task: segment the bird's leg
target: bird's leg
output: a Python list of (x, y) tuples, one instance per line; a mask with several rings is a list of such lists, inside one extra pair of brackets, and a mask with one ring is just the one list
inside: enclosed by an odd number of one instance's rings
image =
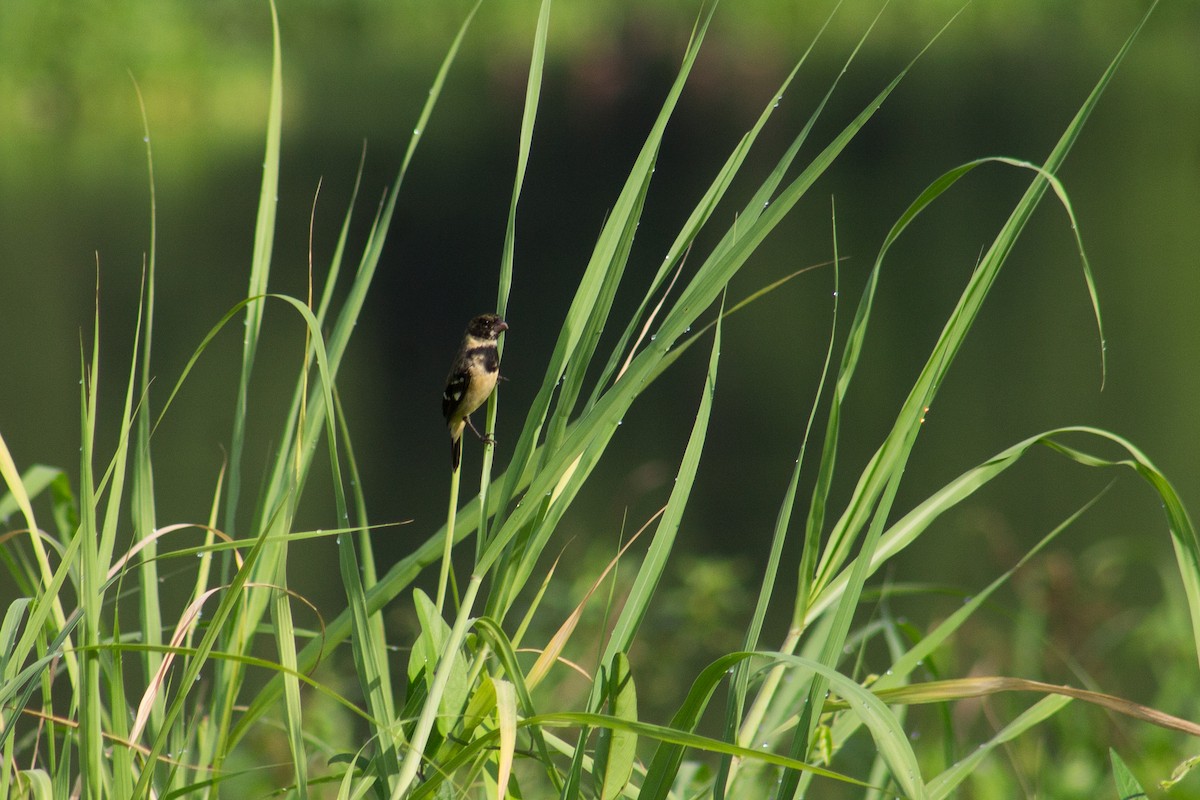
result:
[(466, 423), (469, 428), (480, 440), (486, 444), (496, 444), (495, 440), (492, 436), (481, 434), (475, 427), (469, 416), (464, 418)]

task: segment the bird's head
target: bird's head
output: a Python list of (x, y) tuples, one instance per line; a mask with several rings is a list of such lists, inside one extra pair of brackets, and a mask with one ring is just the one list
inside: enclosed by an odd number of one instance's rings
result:
[(468, 325), (467, 334), (474, 338), (486, 340), (496, 340), (500, 333), (508, 329), (508, 324), (498, 314), (484, 314), (473, 319)]

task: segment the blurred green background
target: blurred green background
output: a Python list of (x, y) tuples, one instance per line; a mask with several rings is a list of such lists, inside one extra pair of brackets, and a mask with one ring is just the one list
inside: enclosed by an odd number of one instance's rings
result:
[[(259, 187), (270, 69), (270, 18), (266, 3), (221, 2), (5, 2), (0, 11), (0, 428), (20, 467), (43, 461), (77, 474), (80, 348), (90, 337), (99, 262), (103, 397), (112, 420), (124, 390), (150, 219), (145, 147), (133, 79), (146, 97), (158, 210), (155, 413), (203, 335), (245, 292)], [(955, 476), (1017, 440), (1057, 425), (1090, 424), (1127, 436), (1162, 467), (1194, 510), (1199, 499), (1200, 281), (1200, 3), (1167, 2), (1152, 17), (1062, 171), (1097, 280), (1107, 336), (1108, 380), (1101, 392), (1100, 345), (1066, 214), (1048, 197), (1014, 254), (925, 425), (897, 509), (905, 510)], [(415, 521), (377, 535), (385, 568), (444, 521), (447, 455), (438, 395), (464, 322), (493, 305), (537, 4), (497, 0), (482, 5), (407, 178), (379, 275), (340, 382), (374, 521)], [(849, 149), (732, 285), (732, 299), (832, 254), (831, 201), (836, 203), (842, 286), (842, 333), (885, 233), (909, 202), (942, 171), (984, 155), (1041, 161), (1146, 8), (1145, 2), (979, 1), (966, 7)], [(521, 207), (496, 461), (503, 467), (594, 239), (670, 83), (697, 12), (696, 2), (556, 2), (542, 103)], [(396, 170), (436, 69), (469, 3), (283, 0), (284, 138), (273, 290), (304, 295), (310, 220), (317, 188), (313, 246), (318, 282), (335, 242), (365, 140), (368, 154), (354, 229), (361, 235)], [(1031, 543), (1116, 477), (1101, 505), (1061, 539), (1027, 592), (1061, 629), (1046, 632), (1094, 670), (1106, 670), (1146, 609), (1163, 599), (1160, 569), (1172, 559), (1163, 516), (1149, 490), (1132, 476), (1090, 472), (1045, 453), (977, 495), (897, 563), (893, 579), (946, 583), (971, 592), (1011, 565)], [(738, 619), (744, 602), (729, 575), (753, 588), (813, 397), (831, 325), (832, 271), (806, 274), (729, 321), (709, 443), (682, 536), (695, 563), (725, 563), (707, 590), (715, 605), (691, 610)], [(1031, 175), (991, 165), (978, 170), (909, 230), (887, 260), (864, 359), (846, 411), (836, 506), (884, 435), (973, 267)], [(818, 30), (829, 4), (742, 0), (723, 4), (665, 142), (621, 302), (631, 309), (693, 203)], [(700, 395), (705, 357), (699, 350), (660, 381), (626, 419), (591, 492), (580, 498), (560, 533), (568, 552), (614, 553), (623, 521), (632, 530), (664, 502)], [(240, 339), (234, 324), (215, 341), (154, 437), (160, 523), (204, 520), (230, 431)], [(811, 158), (958, 10), (958, 2), (891, 3), (805, 147)], [(851, 0), (839, 12), (770, 123), (746, 175), (761, 177), (809, 116), (879, 6)], [(280, 304), (267, 307), (267, 344), (253, 384), (248, 475), (266, 461), (303, 348), (302, 327)], [(295, 548), (296, 585), (326, 607), (340, 598), (326, 579), (332, 541)], [(333, 507), (315, 483), (302, 518), (313, 527), (333, 526)], [(745, 179), (718, 223), (727, 224), (754, 184)], [(1149, 700), (1149, 685), (1136, 680), (1106, 689)], [(480, 455), (468, 442), (466, 486)]]

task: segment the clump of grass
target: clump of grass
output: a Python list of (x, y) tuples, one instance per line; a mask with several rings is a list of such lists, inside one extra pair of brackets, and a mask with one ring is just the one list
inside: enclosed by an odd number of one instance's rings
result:
[[(474, 12), (448, 50), (391, 191), (377, 213), (353, 276), (342, 276), (351, 210), (318, 297), (297, 298), (269, 292), (281, 125), (282, 72), (277, 22), (265, 163), (248, 293), (205, 337), (157, 410), (151, 390), (155, 276), (153, 235), (115, 451), (105, 459), (96, 452), (100, 309), (82, 379), (80, 484), (71, 487), (64, 471), (37, 466), (20, 472), (0, 439), (0, 472), (9, 488), (0, 509), (24, 522), (4, 538), (4, 561), (22, 594), (0, 622), (0, 700), (3, 706), (1, 795), (37, 797), (184, 797), (264, 785), (295, 797), (799, 797), (817, 782), (846, 796), (944, 798), (985, 767), (994, 752), (1080, 700), (1161, 728), (1200, 734), (1194, 723), (1096, 691), (1001, 676), (921, 680), (919, 671), (1019, 568), (1084, 511), (1067, 519), (1019, 562), (928, 632), (910, 637), (893, 619), (861, 620), (870, 578), (949, 510), (1043, 445), (1077, 466), (1133, 470), (1162, 499), (1200, 654), (1200, 552), (1192, 523), (1169, 482), (1138, 449), (1115, 433), (1082, 426), (1033, 435), (967, 471), (903, 514), (893, 504), (924, 418), (1013, 246), (1048, 188), (1076, 224), (1057, 171), (1138, 32), (1133, 32), (1042, 164), (997, 157), (970, 162), (935, 179), (897, 220), (880, 249), (846, 335), (832, 325), (825, 369), (779, 512), (759, 593), (740, 648), (679, 681), (691, 689), (669, 722), (640, 719), (636, 675), (627, 656), (652, 610), (703, 455), (720, 368), (723, 320), (755, 299), (729, 303), (727, 284), (907, 75), (906, 67), (806, 163), (797, 160), (837, 81), (731, 223), (714, 214), (778, 102), (804, 64), (802, 57), (699, 198), (629, 318), (614, 312), (663, 136), (705, 37), (712, 12), (699, 19), (671, 88), (591, 253), (507, 466), (498, 474), (486, 449), (478, 494), (460, 506), (454, 492), (449, 523), (380, 576), (377, 571), (354, 453), (336, 391), (337, 375), (373, 276), (403, 179)], [(989, 161), (1029, 172), (1030, 184), (975, 269), (916, 381), (843, 509), (829, 508), (845, 399), (854, 381), (883, 262), (904, 229), (952, 185)], [(667, 503), (597, 576), (566, 619), (550, 621), (543, 599), (557, 588), (553, 570), (541, 574), (559, 522), (602, 458), (621, 420), (653, 381), (700, 344), (708, 347), (706, 379), (694, 388), (694, 421)], [(228, 467), (214, 482), (208, 520), (188, 525), (162, 525), (155, 517), (152, 433), (213, 338), (239, 317), (245, 324)], [(242, 461), (251, 378), (268, 303), (304, 320), (294, 390), (279, 421), (278, 453), (245, 525)], [(1016, 691), (1039, 698), (956, 761), (920, 750), (908, 737), (907, 707)], [(335, 536), (347, 608), (309, 633), (296, 628), (286, 567), (291, 543), (312, 536)], [(566, 667), (563, 652), (611, 571), (635, 542), (644, 552), (620, 604), (608, 598), (609, 619), (594, 662), (578, 665), (590, 688), (577, 706), (559, 707), (545, 690)], [(535, 36), (496, 306), (503, 315), (509, 298), (517, 211), (538, 108), (551, 7), (543, 1)], [(295, 513), (317, 454), (329, 460), (337, 531), (297, 531)], [(475, 538), (471, 571), (449, 602), (410, 590), (416, 577), (469, 537)], [(403, 675), (395, 675), (387, 653), (397, 644), (379, 612), (388, 603), (409, 603), (420, 625)], [(184, 611), (172, 620), (158, 591), (160, 563), (187, 557), (196, 564)], [(323, 652), (350, 643), (358, 692), (347, 698), (313, 673)], [(291, 754), (283, 773), (255, 765), (248, 743), (259, 736), (276, 739)], [(352, 747), (313, 720), (316, 713), (355, 721)], [(861, 664), (867, 642), (885, 643), (887, 668), (869, 677)], [(816, 470), (815, 488), (801, 520), (793, 520), (802, 470)], [(1126, 797), (1141, 787), (1115, 752), (1111, 774)], [(790, 626), (777, 636), (765, 629), (768, 607), (790, 609)], [(815, 462), (807, 451), (819, 409), (827, 419)], [(839, 254), (834, 214), (829, 259), (836, 290)], [(1101, 332), (1099, 306), (1081, 241), (1081, 261)], [(136, 584), (135, 619), (115, 601)], [(699, 253), (698, 236), (716, 227), (716, 246)], [(176, 543), (184, 530), (201, 531), (198, 547)], [(620, 331), (610, 351), (599, 351), (604, 329)], [(795, 570), (797, 589), (785, 596), (782, 570)], [(248, 686), (251, 669), (272, 675), (262, 688)], [(796, 564), (782, 558), (789, 539), (800, 545)], [(1113, 447), (1119, 456), (1102, 458), (1084, 447)], [(485, 429), (493, 430), (499, 405), (492, 398)], [(129, 525), (136, 544), (120, 553)], [(699, 732), (706, 717), (720, 732)], [(719, 690), (725, 707), (709, 710)]]

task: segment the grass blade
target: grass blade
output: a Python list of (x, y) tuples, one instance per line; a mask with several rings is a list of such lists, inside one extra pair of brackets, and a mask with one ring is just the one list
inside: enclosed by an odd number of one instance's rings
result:
[[(266, 295), (272, 254), (278, 196), (280, 145), (282, 125), (282, 64), (278, 15), (274, 0), (269, 0), (272, 25), (272, 72), (265, 153), (247, 297), (256, 298)], [(241, 489), (241, 465), (244, 446), (249, 387), (262, 323), (264, 308), (260, 302), (246, 305), (246, 321), (242, 352), (242, 367), (239, 378), (229, 461), (229, 475), (225, 530), (232, 535), (236, 530), (236, 520)]]

